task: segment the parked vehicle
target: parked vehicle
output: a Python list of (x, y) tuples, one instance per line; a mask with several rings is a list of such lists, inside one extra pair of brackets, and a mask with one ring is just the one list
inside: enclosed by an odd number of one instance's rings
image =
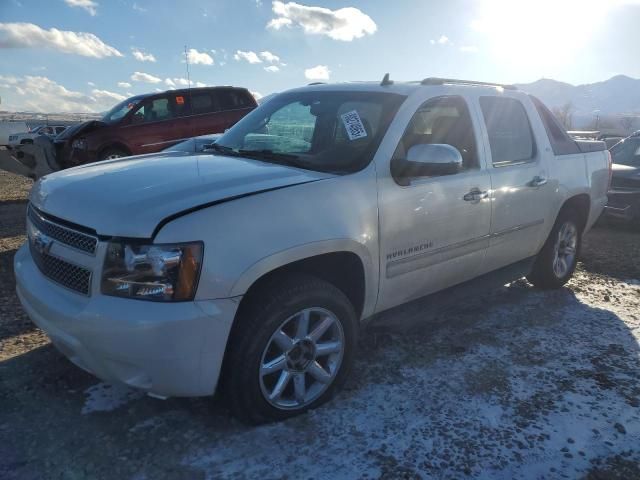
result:
[(9, 136), (9, 145), (14, 146), (34, 143), (34, 139), (41, 135), (45, 135), (53, 138), (65, 131), (67, 127), (63, 126), (47, 125), (37, 126), (35, 129), (26, 132), (14, 134)]
[(605, 210), (608, 216), (631, 222), (640, 222), (640, 131), (618, 143), (610, 149), (613, 163), (611, 185), (608, 195), (609, 200)]
[(15, 256), (17, 291), (25, 310), (70, 360), (101, 378), (139, 388), (157, 396), (210, 396), (219, 386), (237, 417), (255, 423), (287, 418), (325, 403), (345, 380), (355, 357), (358, 328), (375, 314), (474, 279), (483, 284), (500, 278), (501, 284), (524, 275), (538, 288), (558, 288), (568, 281), (575, 268), (582, 237), (600, 215), (605, 204), (610, 172), (609, 156), (602, 142), (572, 140), (542, 103), (510, 87), (439, 79), (392, 84), (386, 76), (384, 82), (309, 86), (282, 93), (249, 114), (214, 143), (208, 153), (190, 155), (180, 152), (111, 161), (52, 174), (33, 185), (28, 212), (28, 241)]
[(25, 122), (19, 121), (0, 121), (0, 146), (9, 146), (9, 136), (18, 133), (27, 132), (28, 128)]
[(99, 121), (90, 121), (70, 128), (55, 139), (58, 163), (64, 168), (96, 161), (157, 152), (188, 138), (205, 134), (222, 133), (257, 106), (255, 99), (247, 89), (232, 87), (209, 87), (180, 90), (173, 90), (161, 93), (134, 96), (118, 104)]

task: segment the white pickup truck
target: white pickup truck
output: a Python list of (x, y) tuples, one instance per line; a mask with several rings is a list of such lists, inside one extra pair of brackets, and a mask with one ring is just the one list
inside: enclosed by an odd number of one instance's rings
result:
[(392, 83), (386, 76), (382, 83), (313, 85), (281, 93), (246, 116), (204, 153), (169, 152), (86, 165), (46, 176), (33, 185), (28, 210), (28, 241), (15, 256), (17, 291), (26, 312), (72, 362), (107, 381), (121, 382), (159, 397), (212, 395), (218, 388), (226, 395), (233, 413), (246, 421), (256, 423), (286, 418), (322, 404), (343, 384), (356, 354), (356, 337), (361, 324), (378, 313), (435, 292), (509, 269), (514, 279), (524, 275), (538, 288), (558, 288), (568, 281), (575, 267), (582, 237), (606, 206), (611, 162), (603, 143), (571, 140), (541, 102), (508, 86), (431, 78), (417, 83)]

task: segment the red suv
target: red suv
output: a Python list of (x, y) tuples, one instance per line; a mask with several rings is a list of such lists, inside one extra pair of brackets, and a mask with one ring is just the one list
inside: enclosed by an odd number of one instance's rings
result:
[(248, 89), (232, 87), (212, 87), (210, 88), (195, 88), (134, 96), (118, 104), (99, 121), (90, 121), (69, 128), (55, 139), (56, 157), (60, 166), (64, 168), (100, 160), (110, 159), (133, 155), (158, 152), (184, 139), (205, 134), (221, 133), (233, 125), (258, 105)]

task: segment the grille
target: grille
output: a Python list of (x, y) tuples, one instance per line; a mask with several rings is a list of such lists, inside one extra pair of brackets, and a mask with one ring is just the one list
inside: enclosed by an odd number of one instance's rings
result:
[(35, 263), (44, 275), (59, 284), (67, 288), (89, 296), (91, 279), (91, 271), (85, 268), (67, 262), (47, 253), (41, 253), (35, 248), (31, 247), (30, 250)]
[(97, 238), (60, 225), (52, 222), (43, 217), (30, 205), (28, 213), (29, 218), (37, 229), (48, 236), (64, 244), (81, 251), (94, 255), (98, 241)]

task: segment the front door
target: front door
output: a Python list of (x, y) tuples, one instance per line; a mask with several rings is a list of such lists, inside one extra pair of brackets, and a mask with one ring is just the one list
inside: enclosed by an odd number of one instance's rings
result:
[(121, 133), (132, 150), (132, 154), (141, 154), (157, 152), (172, 145), (184, 137), (181, 119), (176, 118), (176, 110), (175, 95), (168, 95), (143, 101), (134, 113), (130, 116), (128, 125), (121, 127)]
[[(459, 96), (443, 96), (428, 100), (419, 107), (408, 124), (391, 161), (391, 175), (378, 174), (379, 189), (381, 264), (380, 291), (377, 310), (380, 311), (473, 278), (479, 274), (489, 241), (491, 215), (490, 192), (490, 177), (484, 165), (484, 150), (478, 148), (477, 130), (465, 99)], [(402, 165), (411, 147), (422, 144), (444, 144), (452, 146), (460, 152), (463, 160), (462, 168), (458, 173), (436, 176), (413, 176), (394, 165)]]

